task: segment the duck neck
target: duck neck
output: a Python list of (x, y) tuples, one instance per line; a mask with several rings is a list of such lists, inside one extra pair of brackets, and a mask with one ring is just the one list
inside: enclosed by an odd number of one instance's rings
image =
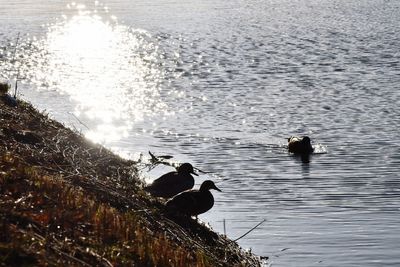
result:
[(201, 192), (209, 192), (209, 188), (206, 187), (202, 185), (201, 186), (199, 190)]

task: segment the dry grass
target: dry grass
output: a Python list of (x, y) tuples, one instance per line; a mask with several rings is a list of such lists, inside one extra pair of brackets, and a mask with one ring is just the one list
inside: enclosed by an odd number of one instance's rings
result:
[(20, 102), (17, 108), (9, 107), (0, 100), (0, 266), (35, 266), (39, 265), (76, 266), (256, 266), (260, 264), (254, 256), (242, 252), (237, 244), (215, 233), (192, 219), (171, 217), (164, 214), (163, 204), (145, 194), (141, 189), (142, 184), (137, 175), (136, 163), (122, 159), (100, 146), (89, 142), (77, 134), (58, 123), (39, 113), (28, 104)]
[(210, 266), (202, 255), (201, 251), (189, 251), (181, 248), (168, 239), (167, 235), (152, 232), (142, 223), (137, 213), (132, 211), (122, 212), (111, 206), (97, 201), (81, 189), (66, 182), (62, 177), (50, 176), (41, 173), (40, 169), (25, 166), (18, 158), (10, 153), (6, 153), (0, 160), (1, 171), (0, 178), (2, 201), (0, 207), (2, 234), (0, 238), (1, 245), (0, 256), (7, 265), (13, 263), (18, 253), (18, 257), (28, 262), (57, 264), (60, 260), (73, 265), (132, 265), (137, 264), (141, 266)]

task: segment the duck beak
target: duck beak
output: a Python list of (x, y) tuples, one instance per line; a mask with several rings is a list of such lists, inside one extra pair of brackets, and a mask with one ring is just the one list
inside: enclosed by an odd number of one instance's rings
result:
[(213, 189), (218, 190), (216, 191), (222, 192), (219, 188), (214, 185)]
[(196, 176), (200, 176), (198, 174), (193, 171), (190, 173)]

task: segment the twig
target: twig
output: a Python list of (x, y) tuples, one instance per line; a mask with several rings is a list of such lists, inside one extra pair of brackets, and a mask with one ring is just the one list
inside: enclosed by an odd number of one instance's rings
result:
[(248, 234), (254, 230), (259, 226), (267, 220), (265, 219), (263, 220), (259, 223), (244, 234), (233, 241), (235, 241), (235, 242), (244, 237)]
[[(12, 60), (11, 62), (14, 64), (15, 62), (16, 54), (19, 41), (20, 37), (20, 32), (18, 32), (15, 45), (14, 48)], [(18, 81), (20, 72), (20, 68), (19, 66), (17, 73), (15, 83), (14, 97), (16, 100)], [(9, 70), (8, 76), (10, 77), (11, 75), (11, 67)]]
[(20, 71), (20, 68), (18, 68), (18, 72), (16, 78), (15, 85), (14, 96), (15, 100), (17, 95), (18, 81)]
[(143, 161), (140, 158), (138, 162), (144, 165), (143, 169), (147, 168), (149, 171), (153, 169), (159, 164), (167, 165), (168, 166), (175, 167), (174, 164), (168, 161), (165, 161), (165, 160), (173, 158), (173, 156), (166, 155), (164, 156), (156, 156), (150, 151), (148, 151), (148, 152), (151, 157), (151, 158), (148, 163)]
[(159, 161), (159, 159), (170, 159), (174, 157), (169, 155), (156, 156), (152, 153), (149, 151), (150, 157), (151, 155), (152, 160)]
[(81, 253), (86, 253), (90, 254), (90, 255), (95, 257), (95, 258), (103, 263), (103, 265), (107, 266), (111, 266), (111, 267), (113, 266), (111, 262), (104, 257), (94, 252), (93, 250), (85, 251), (82, 249), (79, 248), (77, 249), (81, 251)]
[[(163, 164), (169, 166), (175, 167), (173, 163), (165, 161), (164, 160), (173, 158), (173, 156), (167, 155), (159, 156), (155, 156), (152, 152), (148, 151), (151, 157), (150, 161), (151, 163), (151, 165)], [(201, 173), (205, 174), (209, 174), (212, 172), (207, 172), (200, 169), (196, 167), (192, 167), (196, 170)]]
[(226, 223), (225, 219), (223, 219), (223, 224), (224, 234), (226, 237)]
[(13, 56), (13, 62), (15, 59), (15, 57), (18, 44), (20, 36), (20, 32), (18, 32), (16, 42), (14, 49)]
[(152, 165), (160, 164), (169, 165), (167, 166), (171, 166), (173, 165), (169, 162), (163, 161), (166, 159), (170, 159), (174, 156), (164, 155), (166, 156), (156, 156), (150, 151), (148, 151), (148, 152), (151, 157), (150, 161)]
[(92, 130), (84, 123), (76, 116), (72, 112), (68, 112), (68, 114), (72, 115), (78, 122), (84, 126), (89, 130)]
[(78, 146), (73, 153), (72, 156), (72, 161), (75, 162), (75, 156), (76, 152), (80, 149), (79, 148)]
[(205, 174), (209, 174), (213, 172), (209, 172), (203, 171), (196, 167), (192, 167), (199, 172)]
[(83, 266), (92, 266), (84, 261), (77, 258), (73, 256), (68, 254), (68, 253), (62, 251), (61, 249), (54, 246), (49, 246), (50, 250), (51, 249), (60, 255), (70, 259), (82, 265)]
[[(20, 36), (20, 32), (18, 32), (16, 42), (14, 48), (12, 60), (12, 63), (14, 63), (16, 55), (17, 48)], [(8, 76), (10, 77), (11, 71), (11, 67), (9, 70)]]

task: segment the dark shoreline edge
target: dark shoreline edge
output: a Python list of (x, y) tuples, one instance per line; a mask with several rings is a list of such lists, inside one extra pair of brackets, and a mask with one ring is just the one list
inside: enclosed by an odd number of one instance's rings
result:
[(135, 162), (123, 159), (101, 146), (90, 142), (80, 135), (60, 123), (37, 111), (31, 104), (19, 100), (16, 107), (8, 106), (4, 100), (4, 96), (0, 96), (0, 248), (0, 266), (70, 265), (75, 266), (255, 266), (263, 266), (262, 260), (250, 252), (243, 251), (237, 243), (213, 231), (192, 219), (182, 218), (172, 218), (164, 213), (162, 203), (144, 193)]

